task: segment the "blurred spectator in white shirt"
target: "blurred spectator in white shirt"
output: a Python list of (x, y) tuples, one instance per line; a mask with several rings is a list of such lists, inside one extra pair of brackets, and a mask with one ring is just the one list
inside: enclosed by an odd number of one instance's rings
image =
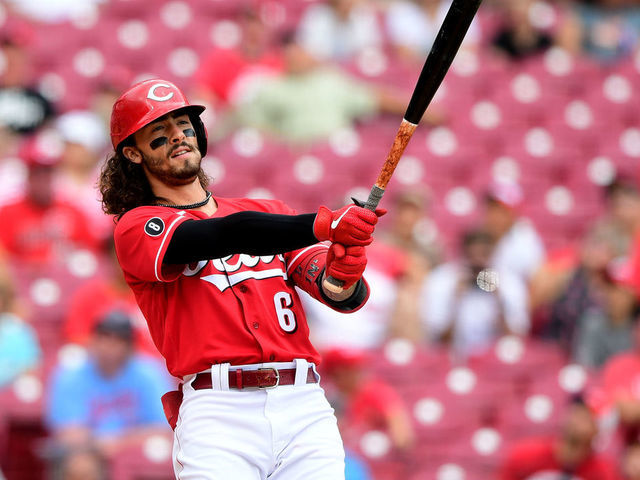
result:
[(484, 229), (492, 236), (495, 246), (491, 259), (491, 266), (498, 271), (508, 271), (517, 276), (527, 284), (532, 276), (541, 265), (545, 257), (545, 251), (543, 242), (532, 223), (519, 215), (518, 209), (522, 204), (524, 198), (520, 186), (514, 183), (495, 182), (491, 184), (485, 197)]
[(85, 15), (91, 15), (100, 4), (105, 4), (109, 0), (48, 0), (44, 1), (40, 0), (7, 0), (8, 5), (11, 9), (36, 21), (48, 23), (61, 23)]
[(527, 288), (522, 279), (507, 270), (492, 270), (489, 263), (493, 246), (492, 237), (482, 230), (472, 230), (462, 236), (461, 259), (441, 265), (432, 271), (424, 283), (422, 294), (421, 318), (431, 340), (448, 343), (457, 355), (464, 358), (471, 354), (480, 353), (499, 337), (505, 334), (527, 334), (529, 327)]
[(56, 185), (62, 198), (74, 203), (80, 208), (90, 221), (97, 237), (104, 239), (111, 235), (113, 228), (112, 219), (103, 212), (96, 185), (102, 158), (108, 145), (108, 134), (99, 116), (89, 110), (77, 110), (66, 113), (57, 119), (56, 126), (64, 145), (60, 163), (60, 170)]
[(320, 59), (339, 61), (349, 60), (366, 49), (381, 46), (383, 37), (376, 10), (367, 0), (329, 0), (313, 4), (307, 8), (300, 21), (298, 29), (298, 39), (302, 46), (313, 55)]
[[(344, 348), (354, 350), (366, 350), (378, 348), (391, 336), (395, 334), (393, 327), (395, 315), (398, 308), (398, 298), (403, 278), (407, 270), (407, 259), (402, 251), (376, 241), (367, 250), (368, 263), (364, 275), (370, 287), (370, 298), (361, 309), (349, 315), (348, 319), (337, 312), (317, 302), (310, 301), (307, 295), (301, 295), (309, 321), (312, 325), (311, 332), (314, 343), (320, 351), (335, 348)], [(418, 323), (417, 314), (415, 318), (402, 317), (397, 320), (407, 324)]]
[[(406, 58), (412, 58), (422, 64), (427, 53), (429, 52), (451, 4), (451, 0), (415, 0), (411, 1), (401, 0), (390, 4), (386, 17), (386, 26), (391, 44), (397, 49), (399, 54)], [(480, 42), (480, 30), (475, 20), (466, 35), (463, 44), (463, 48), (473, 48)]]

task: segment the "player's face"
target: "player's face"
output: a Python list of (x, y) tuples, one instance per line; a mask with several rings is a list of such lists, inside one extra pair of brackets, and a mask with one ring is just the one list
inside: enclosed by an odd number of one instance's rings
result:
[(198, 149), (195, 131), (188, 115), (175, 112), (164, 116), (144, 127), (135, 134), (136, 147), (127, 147), (133, 158), (125, 150), (125, 154), (133, 161), (143, 165), (147, 173), (170, 185), (179, 185), (192, 182), (196, 177), (200, 169), (201, 155)]

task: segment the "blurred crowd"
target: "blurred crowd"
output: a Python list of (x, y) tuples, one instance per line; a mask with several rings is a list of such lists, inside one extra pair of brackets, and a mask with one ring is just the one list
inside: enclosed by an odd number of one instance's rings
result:
[[(419, 454), (421, 437), (401, 386), (374, 368), (389, 341), (399, 339), (421, 350), (442, 352), (451, 366), (469, 365), (489, 354), (500, 339), (511, 337), (549, 346), (568, 364), (582, 365), (589, 377), (588, 387), (566, 397), (561, 419), (539, 437), (523, 432), (503, 449), (485, 478), (526, 479), (541, 471), (563, 473), (567, 478), (640, 480), (640, 207), (640, 185), (637, 167), (616, 168), (600, 186), (596, 209), (587, 212), (576, 236), (559, 240), (551, 228), (542, 229), (526, 215), (528, 199), (520, 183), (502, 178), (483, 178), (476, 215), (459, 228), (448, 228), (459, 220), (454, 214), (434, 216), (435, 194), (428, 180), (393, 188), (384, 201), (389, 210), (368, 253), (367, 278), (371, 286), (371, 298), (364, 309), (345, 317), (304, 298), (315, 346), (323, 353), (322, 380), (337, 414), (347, 449), (347, 480), (409, 478), (406, 473), (383, 473), (352, 440), (365, 430), (383, 431), (398, 459)], [(117, 478), (115, 460), (155, 439), (172, 439), (159, 399), (177, 380), (168, 378), (133, 297), (120, 272), (112, 245), (113, 220), (102, 213), (95, 181), (109, 149), (109, 119), (112, 103), (130, 83), (155, 74), (128, 64), (110, 64), (77, 93), (88, 93), (84, 102), (59, 101), (34, 59), (39, 34), (118, 6), (128, 7), (142, 0), (5, 0), (0, 5), (0, 405), (0, 468), (8, 478), (96, 479)], [(362, 128), (386, 130), (389, 140), (403, 115), (411, 88), (451, 3), (447, 0), (333, 0), (298, 2), (219, 1), (226, 23), (214, 48), (208, 43), (193, 74), (176, 82), (208, 107), (206, 119), (214, 160), (205, 160), (212, 174), (241, 180), (212, 186), (228, 196), (245, 196), (250, 190), (242, 180), (281, 167), (273, 162), (279, 153), (322, 156), (339, 131)], [(604, 72), (635, 62), (635, 84), (640, 80), (640, 2), (632, 0), (485, 0), (465, 39), (459, 55), (475, 54), (505, 69), (518, 70), (553, 49), (598, 65)], [(26, 416), (42, 426), (39, 434), (21, 437), (28, 446), (26, 465), (11, 453), (17, 448), (16, 406), (26, 379), (41, 381), (43, 392)], [(224, 164), (228, 138), (241, 138), (239, 148), (252, 148), (255, 137), (234, 137), (238, 131), (256, 132), (276, 154), (264, 163)], [(419, 128), (427, 130), (450, 124), (456, 113), (436, 98)], [(312, 201), (336, 204), (349, 198), (348, 190), (321, 189)], [(369, 164), (343, 165), (351, 170), (369, 172), (381, 165), (387, 151), (370, 149)], [(393, 63), (393, 75), (374, 80), (361, 72), (376, 71), (381, 61)], [(51, 52), (54, 69), (69, 69), (62, 52)], [(296, 197), (312, 198), (300, 186), (287, 200), (297, 209)], [(301, 177), (313, 176), (316, 163), (302, 164)], [(205, 5), (195, 1), (170, 2), (178, 19), (181, 4)], [(416, 385), (431, 373), (423, 371), (412, 377)], [(67, 85), (67, 97), (73, 97), (75, 85)], [(252, 195), (267, 195), (263, 184)], [(272, 21), (286, 14), (289, 21)]]

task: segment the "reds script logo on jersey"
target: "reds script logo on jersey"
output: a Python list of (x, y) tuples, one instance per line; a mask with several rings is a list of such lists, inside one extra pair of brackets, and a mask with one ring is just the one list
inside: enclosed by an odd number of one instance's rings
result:
[(239, 254), (211, 260), (204, 260), (194, 265), (187, 266), (182, 274), (186, 276), (194, 276), (200, 274), (209, 263), (213, 269), (219, 273), (208, 274), (201, 277), (201, 279), (215, 286), (222, 292), (229, 288), (249, 279), (253, 279), (258, 280), (277, 277), (281, 277), (287, 281), (286, 266), (283, 255), (257, 256), (253, 256), (245, 254)]

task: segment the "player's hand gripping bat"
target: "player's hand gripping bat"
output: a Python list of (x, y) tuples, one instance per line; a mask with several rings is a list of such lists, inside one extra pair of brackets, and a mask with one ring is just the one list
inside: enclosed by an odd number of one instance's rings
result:
[[(407, 145), (447, 72), (477, 11), (482, 0), (453, 0), (448, 12), (429, 53), (419, 77), (406, 111), (389, 153), (378, 177), (372, 188), (364, 207), (374, 211), (382, 198), (387, 185)], [(324, 280), (323, 286), (331, 292), (338, 293), (342, 291), (342, 282), (330, 276)]]

